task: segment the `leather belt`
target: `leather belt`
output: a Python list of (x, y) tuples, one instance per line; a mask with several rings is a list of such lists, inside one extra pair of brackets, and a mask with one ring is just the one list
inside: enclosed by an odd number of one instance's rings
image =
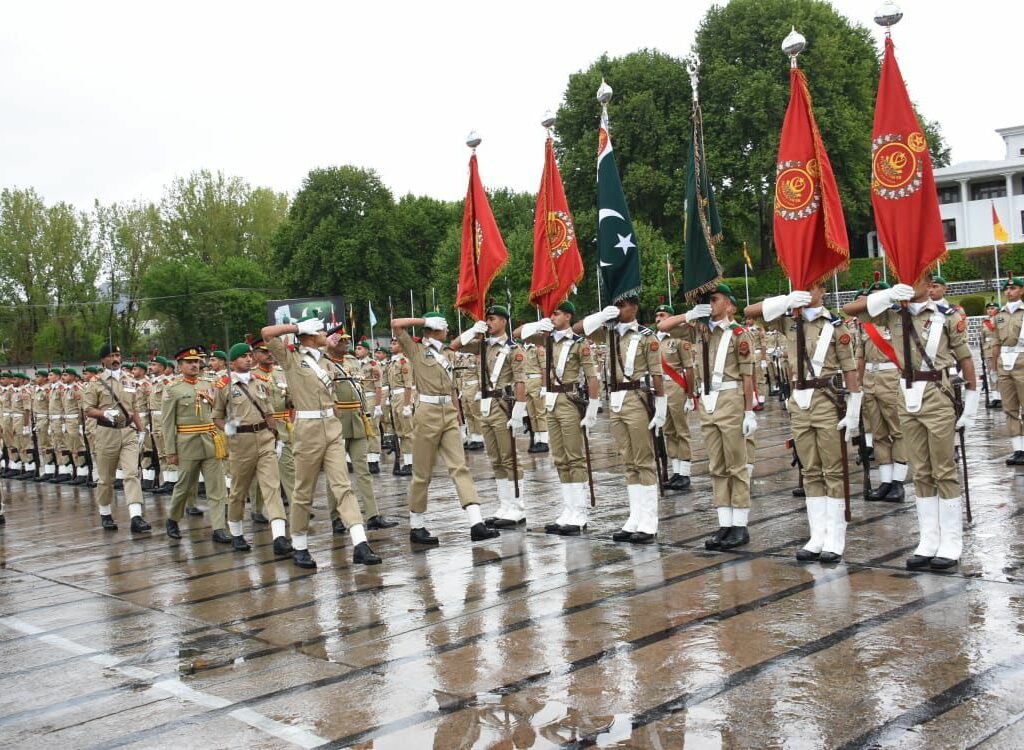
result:
[(247, 425), (240, 425), (236, 426), (236, 433), (255, 433), (269, 428), (265, 420), (258, 423)]
[(832, 377), (826, 377), (824, 378), (819, 378), (805, 379), (802, 383), (798, 381), (797, 384), (797, 388), (801, 390), (810, 389), (819, 389), (830, 388), (832, 385)]
[(480, 392), (481, 398), (503, 398), (505, 394), (504, 390), (500, 389), (495, 389), (491, 390), (483, 390)]
[(212, 433), (216, 432), (216, 426), (211, 423), (210, 424), (177, 426), (176, 431), (179, 434), (193, 434)]
[(613, 391), (625, 391), (638, 390), (643, 387), (643, 381), (624, 381), (613, 385), (611, 389)]
[(550, 385), (546, 388), (548, 392), (557, 393), (575, 393), (577, 387), (573, 384), (561, 384), (557, 385)]
[(942, 371), (913, 371), (913, 380), (916, 381), (937, 382), (941, 381), (943, 375)]

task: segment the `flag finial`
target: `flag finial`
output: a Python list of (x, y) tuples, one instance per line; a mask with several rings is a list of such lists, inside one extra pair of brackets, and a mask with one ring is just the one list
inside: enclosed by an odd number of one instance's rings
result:
[(806, 40), (804, 36), (795, 30), (795, 25), (784, 39), (781, 46), (782, 51), (790, 57), (791, 63), (791, 67), (797, 67), (797, 56), (806, 48)]
[(694, 103), (698, 102), (698, 87), (700, 59), (695, 51), (687, 58), (686, 63), (687, 71), (690, 79), (692, 92), (692, 98)]
[(613, 94), (613, 90), (602, 77), (602, 81), (597, 91), (597, 99), (601, 104), (606, 106), (611, 101)]
[(547, 109), (544, 114), (540, 124), (546, 129), (550, 131), (554, 125), (556, 121), (555, 116), (550, 109)]
[(903, 18), (903, 12), (894, 0), (885, 0), (882, 4), (876, 11), (874, 17), (876, 24), (885, 28), (886, 36), (891, 36), (891, 27), (898, 23)]
[(482, 139), (476, 130), (471, 130), (466, 138), (466, 145), (474, 151), (479, 145), (482, 141)]

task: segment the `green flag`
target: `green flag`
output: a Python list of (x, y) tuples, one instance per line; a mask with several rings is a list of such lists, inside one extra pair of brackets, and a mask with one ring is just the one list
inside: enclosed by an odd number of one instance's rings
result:
[(626, 297), (639, 296), (641, 289), (640, 262), (636, 237), (630, 218), (615, 161), (608, 127), (607, 108), (603, 106), (599, 135), (597, 203), (598, 201), (598, 245), (601, 280), (613, 304)]
[(684, 264), (683, 293), (688, 303), (696, 305), (704, 294), (714, 288), (722, 280), (722, 269), (716, 257), (715, 246), (722, 238), (721, 222), (716, 207), (705, 156), (700, 106), (696, 98), (693, 105), (693, 136), (687, 165), (686, 216), (684, 233), (685, 249)]

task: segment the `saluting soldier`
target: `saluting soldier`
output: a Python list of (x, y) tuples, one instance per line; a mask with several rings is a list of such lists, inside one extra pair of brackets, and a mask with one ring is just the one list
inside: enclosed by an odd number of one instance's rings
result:
[[(745, 314), (750, 317), (761, 317), (784, 335), (790, 362), (796, 363), (798, 357), (797, 316), (801, 316), (805, 342), (803, 381), (799, 380), (799, 370), (796, 364), (789, 365), (797, 375), (792, 385), (792, 394), (787, 404), (797, 452), (801, 459), (810, 535), (809, 541), (796, 554), (797, 561), (834, 563), (840, 560), (844, 551), (846, 535), (844, 473), (840, 441), (845, 439), (858, 427), (862, 402), (853, 345), (853, 338), (839, 317), (835, 316), (824, 306), (825, 286), (819, 282), (808, 291), (796, 290), (790, 294), (773, 297), (747, 307)], [(840, 415), (838, 398), (833, 389), (833, 376), (843, 374), (849, 394), (844, 415)]]
[(523, 343), (521, 347), (524, 355), (524, 368), (527, 414), (530, 419), (531, 428), (533, 433), (533, 444), (528, 448), (528, 453), (542, 453), (549, 452), (549, 438), (547, 422), (547, 415), (544, 405), (545, 400), (542, 390), (542, 374), (545, 368), (545, 351), (543, 347), (532, 343)]
[[(684, 490), (690, 488), (692, 449), (688, 414), (692, 407), (693, 385), (694, 381), (692, 343), (688, 340), (678, 341), (665, 331), (656, 330), (655, 334), (661, 345), (662, 363), (665, 377), (664, 386), (668, 403), (667, 415), (664, 430), (667, 456), (671, 462), (671, 475), (666, 485), (667, 489)], [(662, 303), (655, 310), (655, 329), (666, 318), (675, 315), (673, 307)]]
[[(270, 393), (270, 402), (278, 433), (276, 447), (281, 488), (286, 502), (290, 498), (293, 492), (295, 480), (295, 467), (292, 449), (292, 433), (294, 425), (290, 403), (287, 396), (287, 383), (282, 369), (275, 366), (274, 359), (265, 342), (258, 340), (252, 344), (252, 356), (256, 366), (252, 371), (254, 377), (266, 383)], [(251, 489), (253, 495), (252, 520), (257, 523), (269, 523), (263, 512), (262, 493), (257, 482)]]
[(280, 492), (276, 445), (278, 427), (274, 419), (270, 402), (270, 388), (264, 380), (252, 377), (251, 345), (243, 342), (232, 346), (228, 353), (231, 364), (230, 383), (217, 389), (212, 414), (214, 421), (227, 435), (229, 463), (234, 483), (228, 498), (227, 521), (234, 550), (247, 551), (251, 548), (243, 533), (244, 505), (249, 488), (254, 481), (258, 482), (270, 520), (274, 554), (278, 556), (291, 556), (292, 548), (286, 534), (285, 514)]
[[(843, 310), (849, 315), (859, 315), (866, 311), (876, 323), (886, 325), (897, 342), (904, 342), (904, 314), (897, 303), (907, 301), (911, 328), (907, 329), (911, 340), (909, 368), (912, 372), (912, 386), (901, 380), (901, 422), (908, 459), (913, 466), (920, 539), (918, 547), (906, 563), (908, 569), (948, 570), (958, 564), (963, 547), (960, 486), (954, 459), (954, 440), (957, 429), (970, 429), (976, 417), (978, 398), (973, 360), (967, 344), (965, 318), (950, 306), (941, 310), (929, 296), (929, 280), (923, 278), (913, 286), (898, 284), (847, 304)], [(961, 413), (957, 416), (955, 398), (950, 385), (949, 368), (960, 366), (966, 386)], [(904, 345), (894, 347), (901, 368), (907, 364), (904, 360)]]
[[(263, 340), (276, 361), (283, 368), (289, 397), (294, 408), (293, 452), (296, 466), (294, 491), (291, 497), (290, 518), (294, 562), (298, 567), (315, 568), (316, 564), (309, 552), (307, 539), (309, 520), (315, 486), (322, 469), (330, 490), (339, 501), (340, 518), (347, 528), (354, 547), (353, 563), (370, 565), (379, 564), (381, 559), (368, 544), (362, 515), (345, 467), (344, 448), (341, 426), (334, 409), (335, 393), (330, 364), (321, 350), (326, 343), (323, 321), (317, 317), (309, 317), (296, 324), (269, 325), (262, 329)], [(297, 334), (299, 345), (294, 351), (288, 348), (280, 337), (286, 334)]]
[[(559, 479), (562, 496), (562, 509), (553, 523), (546, 524), (545, 532), (569, 536), (579, 535), (588, 526), (588, 478), (583, 431), (596, 425), (600, 394), (595, 361), (590, 344), (584, 337), (573, 332), (572, 323), (576, 307), (568, 299), (557, 306), (550, 317), (523, 326), (514, 333), (515, 337), (521, 336), (539, 350), (547, 346), (548, 335), (551, 342), (551, 358), (545, 357), (543, 400), (552, 454)], [(587, 396), (586, 410), (581, 420), (579, 405), (582, 377), (585, 381), (584, 390)]]
[(1000, 310), (994, 321), (995, 329), (992, 350), (992, 369), (998, 373), (999, 392), (1002, 399), (1003, 410), (1006, 415), (1008, 433), (1011, 438), (1012, 454), (1005, 462), (1009, 466), (1024, 465), (1024, 376), (1024, 357), (1020, 356), (1024, 351), (1024, 303), (1021, 296), (1024, 291), (1024, 277), (1011, 275), (1002, 283), (1006, 296), (1006, 302)]
[(389, 417), (395, 437), (394, 449), (399, 457), (398, 467), (393, 473), (400, 476), (412, 476), (412, 430), (414, 406), (413, 395), (414, 384), (410, 362), (401, 349), (401, 344), (397, 338), (391, 339), (391, 357), (388, 365), (387, 374), (389, 405)]
[[(511, 528), (526, 522), (526, 507), (525, 488), (515, 497), (515, 483), (523, 480), (522, 470), (513, 459), (515, 432), (523, 430), (523, 418), (526, 413), (526, 390), (523, 352), (506, 331), (509, 318), (509, 310), (501, 305), (492, 305), (485, 310), (485, 320), (476, 322), (450, 346), (454, 351), (465, 350), (483, 358), (484, 366), (481, 370), (480, 422), (487, 454), (494, 474), (499, 506), (497, 512), (486, 523), (497, 528)], [(508, 393), (515, 399), (510, 410), (506, 409), (505, 403)]]
[(748, 468), (749, 440), (757, 429), (754, 388), (755, 348), (750, 334), (733, 320), (731, 314), (736, 303), (731, 287), (721, 282), (707, 296), (707, 302), (696, 305), (685, 314), (667, 316), (659, 321), (659, 329), (699, 350), (698, 360), (700, 365), (699, 415), (708, 461), (719, 528), (704, 544), (708, 550), (732, 549), (749, 543), (750, 475)]
[[(630, 295), (573, 325), (573, 330), (602, 343), (609, 339), (608, 323), (613, 325), (617, 346), (609, 349), (609, 369), (616, 368), (609, 376), (611, 430), (625, 468), (630, 514), (621, 530), (613, 534), (612, 540), (646, 544), (654, 542), (658, 527), (658, 493), (656, 459), (650, 431), (663, 429), (667, 416), (667, 400), (664, 394), (659, 342), (651, 330), (637, 322), (638, 298)], [(649, 376), (654, 397), (654, 414), (650, 415), (641, 392)]]
[(145, 434), (138, 414), (140, 407), (128, 376), (123, 370), (120, 347), (108, 344), (100, 348), (99, 357), (104, 370), (83, 389), (82, 400), (85, 415), (95, 421), (95, 430), (90, 439), (93, 461), (98, 475), (97, 496), (102, 528), (116, 532), (117, 525), (113, 517), (114, 483), (117, 469), (122, 471), (124, 492), (128, 505), (132, 532), (148, 532), (152, 528), (142, 517), (143, 499), (138, 473), (138, 452)]
[[(378, 379), (367, 375), (368, 357), (365, 362), (359, 361), (353, 370), (346, 368), (337, 344), (340, 340), (339, 334), (334, 334), (326, 340), (326, 351), (330, 366), (325, 363), (324, 368), (332, 377), (334, 389), (334, 408), (341, 427), (341, 442), (352, 463), (355, 492), (367, 517), (366, 530), (380, 530), (397, 526), (398, 522), (380, 514), (376, 501), (371, 474), (371, 464), (367, 458), (372, 436), (376, 436), (376, 431), (368, 415), (367, 398), (363, 386), (379, 383)], [(327, 490), (328, 504), (334, 534), (343, 534), (347, 531), (344, 522), (340, 516), (337, 497), (328, 484)], [(367, 349), (363, 344), (356, 349)]]
[[(480, 500), (467, 467), (459, 435), (453, 373), (455, 354), (444, 342), (448, 327), (446, 318), (436, 311), (419, 318), (392, 319), (392, 326), (412, 367), (418, 400), (413, 420), (413, 475), (409, 490), (410, 524), (410, 541), (417, 544), (436, 545), (440, 542), (426, 528), (427, 492), (438, 454), (444, 460), (461, 505), (467, 515), (472, 541), (478, 541), (499, 537), (500, 531), (485, 526), (479, 505)], [(420, 342), (414, 342), (406, 328), (420, 326), (424, 334)]]

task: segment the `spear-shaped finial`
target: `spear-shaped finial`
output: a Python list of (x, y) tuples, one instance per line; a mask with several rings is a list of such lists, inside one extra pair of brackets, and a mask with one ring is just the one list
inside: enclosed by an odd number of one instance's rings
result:
[(476, 130), (471, 130), (466, 139), (466, 145), (470, 148), (475, 152), (476, 149), (482, 141), (482, 139)]

